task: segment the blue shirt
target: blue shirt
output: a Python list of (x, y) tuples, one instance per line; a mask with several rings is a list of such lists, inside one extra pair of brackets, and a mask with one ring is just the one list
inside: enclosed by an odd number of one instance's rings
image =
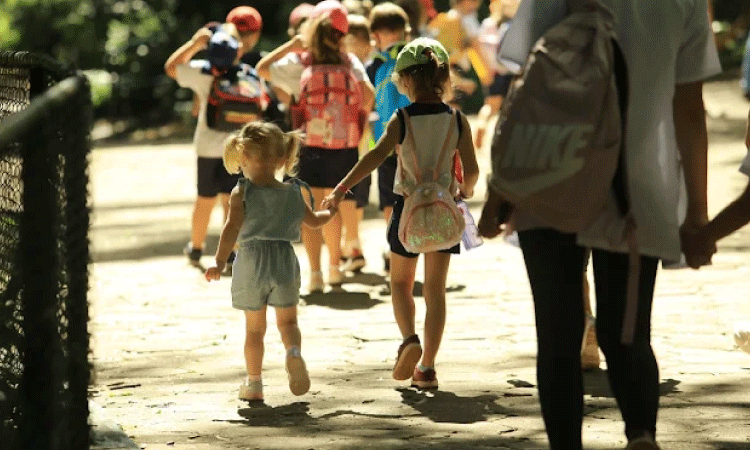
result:
[(408, 106), (411, 102), (409, 101), (408, 97), (398, 92), (396, 85), (390, 80), (396, 63), (396, 57), (405, 44), (401, 43), (393, 46), (386, 50), (376, 55), (373, 60), (366, 69), (371, 81), (375, 88), (375, 110), (380, 118), (372, 123), (372, 130), (375, 141), (379, 140), (383, 133), (387, 124), (395, 112), (400, 108)]

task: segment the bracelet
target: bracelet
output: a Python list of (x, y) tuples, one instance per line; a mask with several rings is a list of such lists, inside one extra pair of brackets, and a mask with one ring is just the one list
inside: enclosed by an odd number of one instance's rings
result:
[(340, 193), (345, 194), (350, 191), (342, 184), (340, 183), (332, 190), (335, 192), (342, 192)]

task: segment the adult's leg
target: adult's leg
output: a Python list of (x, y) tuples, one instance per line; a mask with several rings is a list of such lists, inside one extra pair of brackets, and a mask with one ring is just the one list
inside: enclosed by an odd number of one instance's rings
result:
[(548, 229), (537, 229), (518, 233), (534, 300), (538, 346), (537, 365), (537, 380), (542, 413), (551, 450), (578, 450), (582, 449), (581, 430), (583, 407), (583, 386), (580, 351), (584, 325), (583, 297), (581, 277), (583, 270), (585, 250), (577, 245), (575, 236)]
[(192, 220), (191, 244), (193, 248), (199, 249), (203, 249), (204, 243), (207, 233), (211, 213), (216, 201), (216, 197), (206, 197), (198, 196), (195, 201)]
[(641, 257), (639, 284), (639, 296), (636, 326), (633, 345), (622, 345), (621, 338), (626, 300), (626, 291), (628, 275), (628, 255), (600, 250), (593, 250), (593, 261), (597, 306), (597, 337), (607, 363), (607, 371), (611, 386), (625, 422), (625, 429), (628, 440), (640, 437), (646, 431), (655, 436), (659, 396), (659, 377), (658, 366), (650, 343), (651, 321), (651, 311), (658, 259), (649, 257)]
[(244, 354), (247, 372), (250, 377), (260, 377), (262, 370), (262, 363), (264, 355), (264, 337), (266, 330), (266, 307), (258, 311), (245, 311), (246, 327), (246, 336), (244, 346)]
[(445, 294), (447, 274), (451, 255), (447, 253), (434, 252), (425, 254), (425, 278), (423, 292), (426, 305), (426, 312), (424, 326), (424, 352), (422, 358), (422, 364), (427, 367), (435, 367), (435, 358), (441, 342), (445, 326), (446, 316), (446, 309)]

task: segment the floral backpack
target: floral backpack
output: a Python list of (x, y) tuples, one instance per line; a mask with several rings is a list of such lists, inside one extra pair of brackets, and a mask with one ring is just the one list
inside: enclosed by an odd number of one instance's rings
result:
[[(453, 131), (456, 127), (456, 114), (452, 115), (447, 136), (436, 166), (430, 169), (422, 170), (419, 164), (416, 141), (411, 121), (406, 111), (401, 109), (410, 139), (410, 146), (400, 146), (398, 152), (399, 164), (404, 180), (404, 158), (410, 158), (413, 163), (414, 175), (417, 184), (407, 192), (398, 232), (399, 239), (406, 250), (412, 253), (428, 253), (450, 248), (460, 243), (465, 224), (463, 216), (457, 205), (453, 194), (443, 184), (439, 183), (440, 171), (448, 154)], [(453, 177), (453, 163), (451, 163), (449, 171)], [(453, 149), (454, 156), (457, 151)]]

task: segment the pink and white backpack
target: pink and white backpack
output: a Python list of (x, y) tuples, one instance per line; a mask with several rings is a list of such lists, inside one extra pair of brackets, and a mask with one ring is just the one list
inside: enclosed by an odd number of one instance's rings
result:
[[(398, 233), (399, 239), (406, 250), (412, 253), (428, 253), (451, 248), (459, 243), (465, 226), (463, 216), (456, 203), (453, 193), (443, 184), (439, 183), (440, 171), (447, 156), (452, 138), (453, 130), (457, 128), (456, 115), (452, 114), (446, 139), (438, 159), (437, 165), (429, 170), (421, 170), (418, 157), (415, 136), (410, 118), (404, 109), (401, 109), (408, 132), (411, 145), (399, 147), (398, 156), (401, 169), (401, 178), (404, 179), (404, 158), (410, 158), (413, 163), (413, 174), (416, 179), (416, 185), (408, 189), (399, 225)], [(453, 162), (451, 162), (450, 171), (453, 177)], [(455, 148), (453, 154), (457, 153)]]
[(343, 54), (344, 64), (313, 64), (311, 53), (304, 53), (299, 56), (305, 68), (300, 79), (300, 97), (296, 104), (291, 105), (290, 110), (293, 128), (303, 130), (306, 135), (304, 145), (330, 149), (358, 148), (365, 122), (365, 115), (362, 109), (363, 97), (359, 83), (351, 67), (351, 60), (347, 54)]

